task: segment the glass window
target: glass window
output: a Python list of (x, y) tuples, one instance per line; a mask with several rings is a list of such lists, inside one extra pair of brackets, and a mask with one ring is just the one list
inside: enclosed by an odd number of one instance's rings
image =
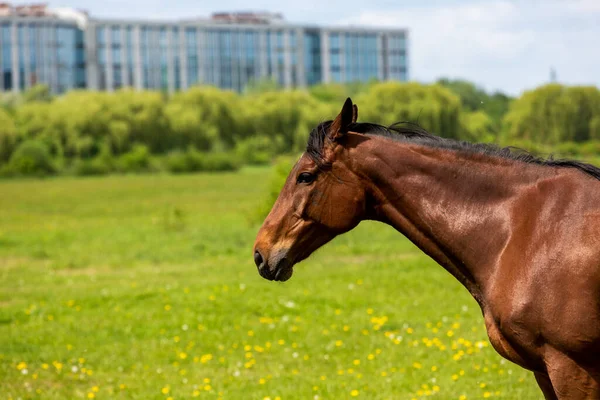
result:
[(111, 38), (112, 46), (121, 46), (122, 41), (121, 28), (117, 26), (113, 26), (111, 30)]
[(96, 29), (96, 33), (98, 46), (105, 46), (106, 44), (106, 39), (105, 35), (106, 29), (103, 27), (97, 27)]

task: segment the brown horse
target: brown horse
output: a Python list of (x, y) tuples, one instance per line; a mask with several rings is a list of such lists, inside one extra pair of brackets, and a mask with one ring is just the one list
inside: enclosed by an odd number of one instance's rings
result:
[(600, 169), (587, 164), (566, 160), (546, 160), (489, 145), (463, 143), (440, 138), (418, 128), (398, 125), (387, 128), (375, 124), (357, 123), (358, 108), (348, 99), (336, 119), (321, 124), (311, 133), (306, 151), (293, 168), (273, 208), (258, 233), (254, 249), (254, 259), (261, 276), (270, 280), (285, 281), (291, 277), (294, 265), (338, 235), (353, 229), (362, 220), (377, 220), (393, 226), (460, 281), (480, 305), (491, 344), (503, 357), (533, 372), (546, 399), (600, 399), (600, 181)]

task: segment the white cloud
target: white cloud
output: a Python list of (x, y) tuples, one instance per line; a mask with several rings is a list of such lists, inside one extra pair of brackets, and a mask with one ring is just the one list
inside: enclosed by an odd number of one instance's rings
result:
[(440, 7), (419, 7), (382, 11), (364, 11), (337, 22), (341, 24), (354, 24), (374, 26), (407, 27), (410, 33), (410, 64), (412, 79), (431, 81), (443, 76), (460, 77), (472, 80), (491, 90), (500, 89), (514, 94), (548, 81), (551, 67), (557, 68), (559, 78), (571, 84), (600, 84), (600, 56), (596, 42), (600, 34), (600, 0), (580, 0), (571, 2), (558, 0), (524, 2), (503, 0), (494, 0), (487, 2), (472, 2)]

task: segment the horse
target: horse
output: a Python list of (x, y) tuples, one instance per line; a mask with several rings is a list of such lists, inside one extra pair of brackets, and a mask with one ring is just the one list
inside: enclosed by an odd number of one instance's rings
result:
[(253, 254), (259, 274), (268, 280), (287, 281), (292, 275), (294, 266), (338, 235), (348, 232), (364, 220), (372, 220), (391, 225), (456, 278), (470, 293), (481, 308), (490, 343), (501, 356), (533, 372), (545, 399), (600, 399), (600, 181), (600, 168), (574, 160), (546, 159), (489, 144), (475, 144), (438, 137), (415, 125), (397, 124), (387, 127), (375, 124), (357, 122), (359, 108), (348, 98), (336, 119), (319, 124), (310, 134), (306, 150), (292, 169), (276, 201), (257, 234)]

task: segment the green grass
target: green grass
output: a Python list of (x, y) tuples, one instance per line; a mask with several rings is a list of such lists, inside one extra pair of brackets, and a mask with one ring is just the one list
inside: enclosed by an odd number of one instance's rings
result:
[(257, 273), (252, 258), (252, 246), (258, 226), (248, 219), (267, 192), (270, 170), (257, 168), (229, 174), (174, 176), (124, 176), (80, 179), (64, 178), (0, 182), (0, 399), (32, 398), (49, 399), (180, 399), (196, 397), (211, 399), (342, 399), (347, 398), (404, 399), (433, 397), (440, 399), (476, 398), (541, 399), (531, 374), (500, 358), (489, 345), (479, 309), (466, 290), (448, 274), (396, 232), (383, 224), (367, 223), (337, 239), (296, 268), (293, 279), (283, 284), (264, 281)]

